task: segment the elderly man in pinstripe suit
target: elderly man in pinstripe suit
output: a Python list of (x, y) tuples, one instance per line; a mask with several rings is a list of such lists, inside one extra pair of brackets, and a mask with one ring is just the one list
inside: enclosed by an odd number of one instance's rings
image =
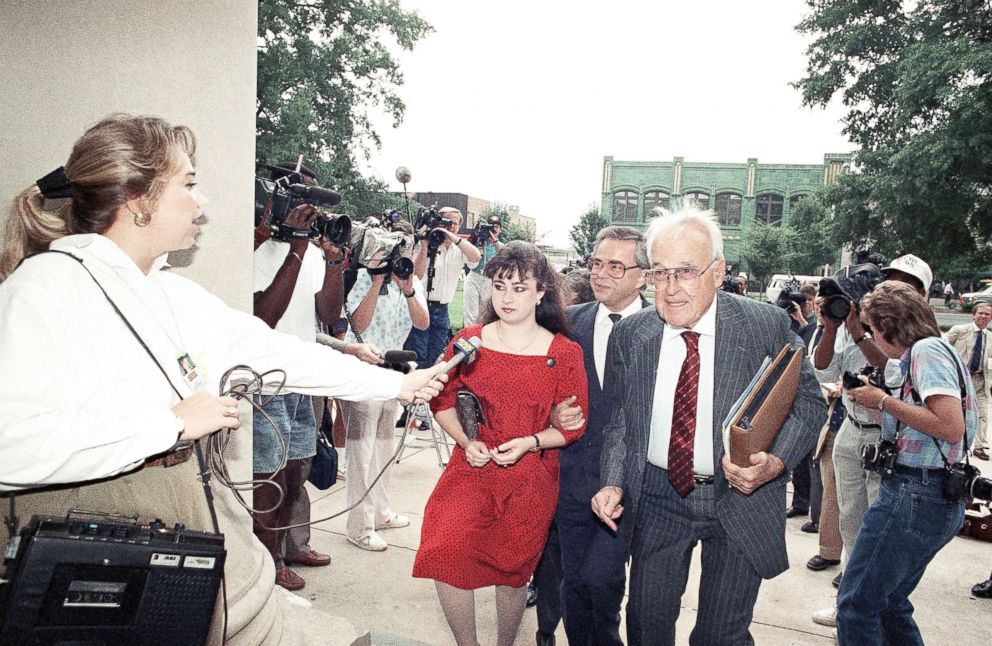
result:
[(592, 500), (592, 509), (611, 529), (624, 513), (632, 552), (630, 597), (627, 608), (628, 644), (675, 644), (675, 626), (695, 544), (702, 542), (702, 564), (697, 621), (688, 642), (694, 646), (754, 644), (748, 629), (761, 580), (776, 576), (788, 568), (785, 540), (785, 489), (789, 471), (812, 449), (827, 408), (811, 367), (805, 360), (796, 401), (770, 452), (751, 455), (749, 468), (736, 467), (724, 455), (721, 424), (767, 355), (772, 357), (787, 343), (800, 346), (782, 309), (719, 291), (725, 266), (721, 233), (711, 214), (687, 210), (657, 217), (647, 233), (652, 269), (644, 274), (656, 286), (656, 308), (644, 310), (617, 323), (609, 344), (605, 382), (614, 405), (614, 416), (605, 429), (600, 474), (602, 487)]

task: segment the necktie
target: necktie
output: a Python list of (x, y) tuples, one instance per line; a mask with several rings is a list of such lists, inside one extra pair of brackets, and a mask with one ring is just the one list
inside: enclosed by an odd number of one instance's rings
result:
[(981, 359), (983, 351), (983, 347), (984, 335), (982, 330), (977, 330), (973, 350), (970, 360), (969, 367), (971, 373), (975, 374), (980, 372), (982, 368), (981, 363)]
[(699, 371), (698, 332), (683, 332), (682, 337), (686, 345), (687, 354), (681, 369), (674, 396), (673, 411), (668, 459), (668, 476), (671, 484), (681, 497), (687, 496), (694, 488), (694, 460), (693, 453), (697, 406)]
[(612, 322), (614, 326), (621, 318), (621, 315), (617, 313), (610, 313), (609, 315), (608, 313), (608, 317)]

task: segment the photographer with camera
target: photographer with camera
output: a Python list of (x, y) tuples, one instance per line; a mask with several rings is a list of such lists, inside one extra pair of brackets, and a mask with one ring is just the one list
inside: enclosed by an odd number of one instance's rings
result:
[(490, 300), (492, 281), (484, 276), (483, 271), (487, 262), (493, 258), (502, 246), (499, 237), (502, 231), (502, 224), (498, 215), (491, 215), (486, 222), (479, 222), (470, 239), (475, 246), (480, 250), (481, 256), (480, 262), (468, 272), (465, 278), (463, 306), (463, 326), (467, 327), (477, 323), (486, 303)]
[[(895, 259), (883, 269), (870, 262), (843, 268), (835, 277), (821, 279), (819, 292), (825, 325), (813, 355), (819, 383), (837, 383), (844, 372), (859, 374), (873, 367), (881, 371), (884, 383), (891, 385), (900, 383), (899, 363), (885, 355), (862, 324), (858, 308), (860, 300), (883, 280), (907, 283), (924, 296), (932, 281), (932, 273), (928, 265), (917, 256), (907, 255)], [(881, 415), (879, 411), (858, 405), (845, 390), (842, 399), (847, 416), (834, 438), (833, 457), (841, 533), (848, 556), (853, 548), (866, 511), (879, 495), (880, 480), (877, 474), (864, 471), (861, 465), (860, 450), (863, 445), (878, 441), (881, 431)], [(836, 606), (814, 612), (812, 619), (816, 624), (835, 626)], [(824, 560), (825, 566), (839, 565), (839, 561)], [(836, 586), (842, 578), (839, 574), (833, 581)]]
[(861, 316), (875, 334), (874, 343), (888, 358), (899, 361), (903, 382), (891, 394), (860, 376), (861, 385), (852, 388), (851, 376), (844, 378), (847, 395), (860, 406), (883, 412), (882, 442), (863, 447), (864, 467), (881, 475), (881, 494), (868, 510), (848, 561), (838, 597), (837, 629), (840, 644), (923, 644), (920, 632), (912, 617), (913, 607), (908, 599), (933, 557), (960, 530), (964, 517), (964, 499), (972, 497), (971, 465), (958, 464), (976, 434), (978, 423), (976, 396), (967, 369), (955, 350), (942, 339), (933, 313), (921, 293), (902, 283), (884, 282), (863, 298)]
[[(348, 507), (352, 507), (347, 520), (347, 540), (358, 547), (371, 551), (384, 551), (388, 546), (376, 531), (409, 526), (409, 518), (391, 511), (386, 493), (389, 480), (389, 469), (373, 484), (380, 471), (390, 460), (394, 450), (396, 421), (400, 414), (400, 404), (397, 400), (385, 401), (340, 402), (347, 435), (347, 466), (345, 472)], [(366, 267), (358, 270), (356, 281), (348, 296), (346, 313), (350, 322), (345, 342), (371, 343), (384, 351), (401, 348), (412, 328), (425, 331), (429, 326), (426, 296), (419, 279), (412, 274), (390, 267), (387, 260), (392, 251), (385, 249), (376, 252)], [(402, 245), (406, 259), (413, 253), (412, 229), (409, 223), (398, 220), (392, 228), (409, 235), (410, 243)], [(371, 485), (371, 491), (359, 505), (359, 500)]]
[[(322, 214), (313, 204), (305, 202), (291, 208), (284, 216), (277, 209), (289, 209), (292, 203), (282, 203), (275, 198), (275, 211), (262, 218), (255, 230), (254, 277), (254, 314), (276, 330), (310, 342), (316, 341), (316, 319), (331, 328), (340, 316), (343, 292), (343, 252), (323, 235), (312, 239), (314, 226)], [(280, 527), (309, 521), (309, 498), (304, 488), (316, 450), (316, 421), (310, 394), (286, 393), (273, 396), (263, 407), (276, 423), (277, 429), (259, 417), (253, 425), (253, 470), (256, 479), (271, 479), (283, 487), (265, 486), (255, 489), (255, 508), (270, 510), (256, 515), (255, 533), (270, 552), (276, 565), (276, 583), (291, 591), (304, 588), (305, 580), (290, 569), (289, 565), (330, 566), (331, 558), (309, 548), (307, 529), (270, 530), (265, 527)], [(304, 186), (317, 187), (315, 173), (303, 166), (286, 162), (270, 167), (272, 181), (278, 184), (291, 176)], [(283, 433), (288, 441), (286, 467), (279, 469), (282, 450), (276, 433)], [(296, 533), (295, 540), (287, 540), (289, 530)]]
[(425, 368), (434, 364), (447, 346), (450, 328), (448, 307), (455, 295), (464, 264), (473, 269), (481, 258), (480, 250), (457, 234), (463, 217), (459, 210), (451, 207), (445, 207), (438, 210), (431, 209), (418, 216), (417, 236), (421, 239), (415, 259), (415, 273), (427, 286), (427, 295), (430, 326), (424, 331), (413, 328), (403, 348), (417, 353), (419, 367)]

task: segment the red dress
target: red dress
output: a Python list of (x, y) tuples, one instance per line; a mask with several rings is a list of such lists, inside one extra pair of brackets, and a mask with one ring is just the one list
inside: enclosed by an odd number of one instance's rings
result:
[[(465, 590), (494, 585), (525, 586), (540, 559), (557, 502), (559, 487), (558, 448), (526, 454), (514, 465), (503, 468), (490, 461), (479, 469), (468, 464), (463, 449), (457, 447), (426, 505), (420, 546), (414, 565), (413, 576), (438, 580)], [(587, 384), (581, 347), (562, 334), (556, 334), (546, 355), (533, 356), (513, 355), (481, 347), (474, 363), (460, 366), (440, 395), (430, 402), (434, 412), (454, 408), (457, 390), (467, 386), (480, 399), (486, 424), (480, 425), (478, 439), (493, 448), (513, 438), (530, 436), (549, 427), (552, 406), (574, 394), (587, 417)], [(456, 338), (481, 336), (481, 325), (465, 328)], [(561, 431), (568, 443), (578, 440), (585, 428), (574, 431)], [(444, 358), (449, 360), (453, 352), (450, 344)]]

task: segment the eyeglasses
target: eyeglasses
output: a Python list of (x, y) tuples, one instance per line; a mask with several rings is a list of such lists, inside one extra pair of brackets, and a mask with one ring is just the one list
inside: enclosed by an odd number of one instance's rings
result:
[(591, 273), (599, 273), (605, 267), (607, 275), (612, 278), (617, 279), (623, 279), (627, 270), (636, 269), (640, 268), (638, 265), (626, 266), (621, 262), (613, 260), (605, 262), (596, 258), (591, 258), (586, 265)]
[(673, 276), (677, 284), (681, 286), (693, 284), (720, 259), (715, 258), (702, 270), (693, 267), (665, 268), (655, 268), (644, 271), (644, 276), (646, 281), (654, 284), (663, 283), (667, 285)]

